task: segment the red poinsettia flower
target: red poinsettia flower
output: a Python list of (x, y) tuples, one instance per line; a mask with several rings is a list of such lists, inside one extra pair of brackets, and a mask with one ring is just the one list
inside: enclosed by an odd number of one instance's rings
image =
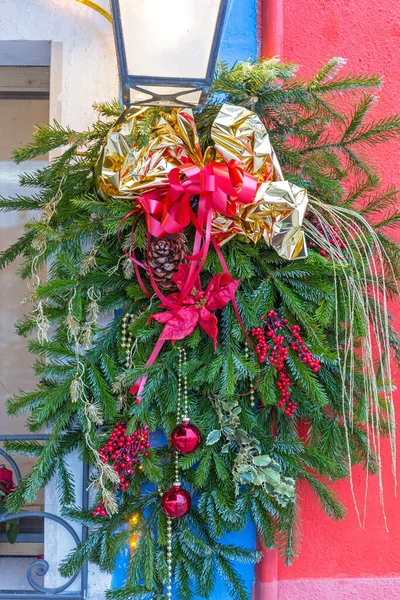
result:
[(16, 486), (13, 481), (13, 472), (2, 464), (0, 467), (0, 489), (7, 495), (16, 490)]
[[(179, 340), (191, 335), (198, 324), (213, 341), (216, 348), (218, 329), (218, 321), (215, 315), (211, 312), (224, 307), (234, 296), (240, 281), (233, 279), (227, 272), (213, 276), (204, 292), (201, 287), (200, 278), (197, 278), (190, 293), (181, 301), (179, 292), (174, 293), (168, 296), (168, 301), (176, 304), (176, 308), (171, 308), (162, 303), (161, 308), (168, 308), (168, 312), (158, 313), (150, 317), (149, 322), (153, 319), (165, 325), (159, 340)], [(188, 278), (190, 266), (185, 263), (180, 265), (178, 271), (172, 279), (181, 292)]]

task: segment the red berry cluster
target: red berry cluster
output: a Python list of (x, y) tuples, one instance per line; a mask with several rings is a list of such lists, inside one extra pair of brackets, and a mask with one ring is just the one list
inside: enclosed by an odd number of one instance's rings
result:
[[(129, 479), (135, 474), (135, 467), (140, 461), (140, 455), (150, 456), (149, 448), (151, 443), (148, 440), (148, 425), (138, 425), (136, 430), (130, 435), (126, 435), (126, 422), (115, 424), (112, 434), (108, 440), (99, 451), (100, 456), (103, 463), (111, 462), (114, 469), (119, 476), (119, 489), (122, 491), (126, 490), (130, 485)], [(93, 511), (93, 515), (106, 516), (103, 500)]]
[[(333, 225), (331, 237), (329, 239), (329, 243), (342, 249), (344, 249), (347, 245), (347, 240), (342, 240), (338, 234), (339, 228)], [(318, 219), (314, 219), (314, 225), (318, 230), (320, 234), (327, 238), (327, 230), (323, 227), (321, 223)], [(325, 250), (321, 249), (319, 251), (320, 255), (325, 256), (329, 261), (330, 257), (329, 255)], [(312, 240), (308, 242), (309, 247), (314, 247), (317, 245)]]
[(107, 515), (107, 513), (105, 509), (104, 500), (101, 500), (100, 502), (95, 508), (92, 512), (93, 516), (97, 516), (106, 517)]
[(252, 328), (251, 333), (257, 339), (256, 351), (259, 357), (261, 363), (265, 362), (269, 353), (269, 362), (271, 366), (276, 366), (278, 374), (278, 379), (276, 386), (280, 392), (279, 408), (282, 408), (287, 416), (292, 417), (297, 407), (297, 402), (290, 401), (290, 389), (291, 381), (286, 371), (286, 367), (285, 363), (288, 356), (288, 347), (284, 345), (286, 340), (284, 335), (278, 332), (285, 332), (288, 343), (289, 342), (291, 350), (295, 351), (300, 359), (316, 373), (320, 370), (321, 366), (319, 360), (315, 358), (304, 343), (300, 333), (300, 325), (289, 326), (286, 318), (280, 320), (276, 311), (270, 310), (265, 317), (261, 315), (261, 320), (264, 322), (263, 327)]

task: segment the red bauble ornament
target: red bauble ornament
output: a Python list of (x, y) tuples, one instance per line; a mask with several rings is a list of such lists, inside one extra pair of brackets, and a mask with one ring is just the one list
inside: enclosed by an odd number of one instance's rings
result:
[(179, 518), (185, 516), (189, 511), (191, 507), (191, 496), (185, 489), (177, 485), (173, 487), (166, 492), (165, 492), (162, 498), (162, 510), (169, 518)]
[(189, 422), (189, 419), (183, 419), (183, 422), (177, 425), (172, 432), (170, 440), (171, 444), (176, 451), (182, 454), (192, 453), (199, 445), (201, 440), (201, 436), (198, 428)]

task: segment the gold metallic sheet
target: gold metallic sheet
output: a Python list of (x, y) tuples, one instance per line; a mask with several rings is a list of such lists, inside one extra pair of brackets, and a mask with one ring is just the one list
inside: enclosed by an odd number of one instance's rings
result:
[(101, 190), (106, 196), (117, 197), (125, 196), (132, 197), (139, 196), (148, 190), (167, 185), (169, 171), (189, 159), (199, 167), (203, 167), (203, 160), (192, 111), (188, 109), (181, 109), (175, 108), (161, 112), (156, 118), (151, 131), (148, 145), (144, 148), (139, 149), (135, 143), (136, 135), (139, 129), (143, 126), (151, 107), (133, 107), (124, 111), (109, 132), (99, 160), (98, 181)]
[(236, 216), (229, 219), (220, 214), (213, 220), (214, 232), (214, 237), (221, 246), (236, 235), (244, 235), (246, 239), (255, 243), (262, 237), (268, 245), (274, 248), (278, 255), (288, 260), (293, 260), (307, 257), (307, 248), (303, 231), (301, 227), (303, 222), (308, 202), (306, 190), (286, 181), (279, 181), (275, 182), (266, 182), (260, 185), (257, 192), (255, 204), (240, 206)]
[(213, 218), (213, 236), (221, 245), (238, 234), (255, 243), (263, 238), (267, 244), (275, 249), (279, 256), (291, 260), (307, 257), (307, 250), (302, 225), (308, 201), (306, 190), (285, 181), (277, 158), (269, 139), (268, 133), (258, 116), (243, 107), (224, 104), (212, 125), (211, 136), (215, 144), (216, 153), (211, 147), (202, 155), (192, 110), (175, 108), (162, 110), (156, 117), (149, 136), (149, 144), (140, 150), (135, 143), (137, 132), (144, 124), (149, 114), (150, 107), (134, 107), (124, 111), (108, 134), (98, 164), (98, 181), (100, 192), (106, 197), (137, 197), (145, 192), (168, 184), (168, 174), (170, 170), (189, 161), (201, 167), (213, 160), (224, 162), (235, 161), (247, 172), (255, 176), (258, 182), (254, 203), (247, 205), (237, 203), (236, 215), (229, 218), (216, 213)]
[(270, 181), (283, 180), (283, 175), (277, 157), (271, 145), (267, 131), (257, 115), (243, 107), (227, 104), (223, 105), (214, 122), (211, 129), (211, 136), (219, 153), (227, 162), (234, 160), (240, 164), (247, 172), (253, 174), (259, 182), (268, 180)]

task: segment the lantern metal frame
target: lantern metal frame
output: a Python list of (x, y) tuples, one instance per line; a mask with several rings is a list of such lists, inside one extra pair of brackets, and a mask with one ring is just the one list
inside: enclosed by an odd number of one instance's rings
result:
[[(175, 106), (193, 108), (194, 104), (186, 101), (181, 97), (193, 92), (201, 90), (199, 105), (204, 105), (206, 99), (212, 83), (218, 55), (219, 48), (228, 11), (230, 0), (220, 0), (220, 5), (214, 31), (213, 39), (205, 78), (196, 78), (149, 76), (138, 76), (129, 74), (128, 70), (119, 0), (109, 0), (113, 19), (113, 27), (120, 82), (122, 103), (126, 106), (144, 105), (148, 106), (165, 104)], [(159, 93), (145, 88), (145, 86), (187, 88), (170, 94)], [(150, 96), (150, 99), (131, 102), (130, 93), (131, 88)]]

